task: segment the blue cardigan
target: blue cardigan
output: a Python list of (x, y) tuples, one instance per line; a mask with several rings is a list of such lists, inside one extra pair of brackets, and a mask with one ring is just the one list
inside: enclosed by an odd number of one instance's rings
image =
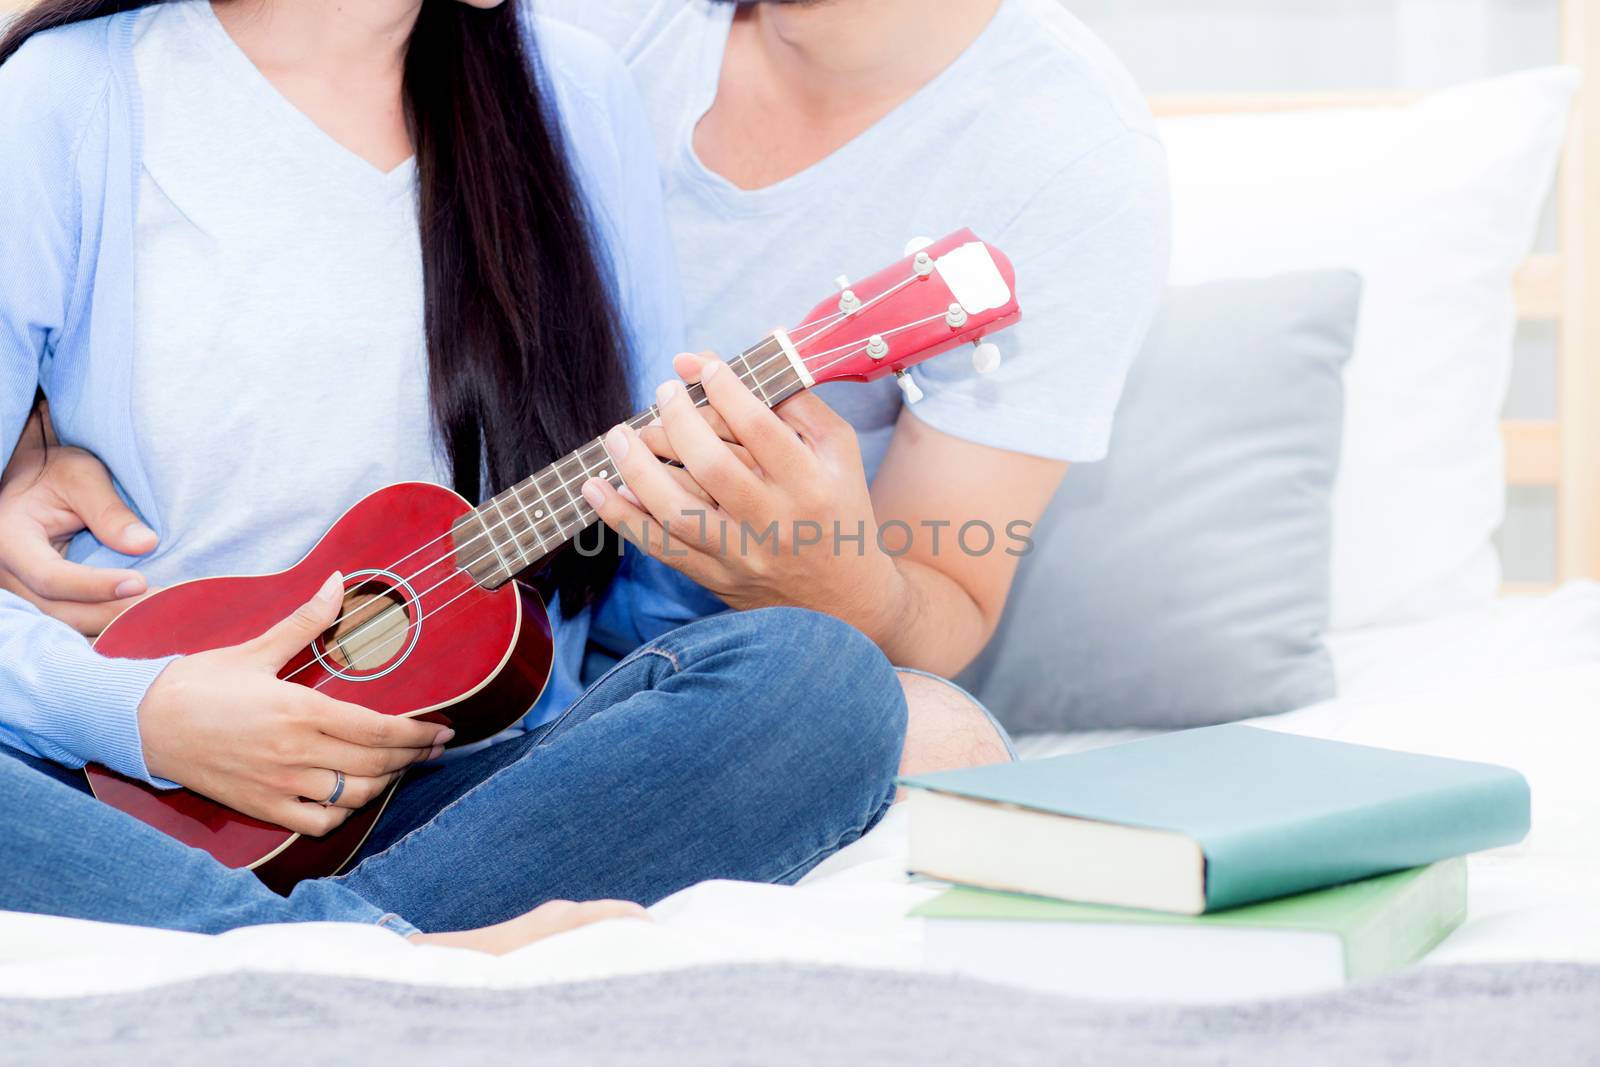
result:
[[(0, 447), (9, 458), (39, 388), (45, 389), (58, 425), (71, 428), (70, 442), (97, 453), (112, 468), (124, 497), (166, 539), (131, 427), (129, 376), (134, 300), (134, 239), (141, 158), (142, 105), (132, 54), (137, 11), (60, 28), (31, 38), (0, 70)], [(546, 89), (554, 94), (569, 150), (608, 256), (642, 386), (670, 374), (670, 357), (681, 348), (682, 322), (651, 134), (629, 77), (617, 59), (595, 39), (563, 24), (536, 23)], [(83, 638), (13, 595), (0, 593), (0, 742), (72, 767), (91, 760), (147, 781), (136, 708), (167, 660), (116, 660), (97, 655)], [(586, 614), (557, 625), (556, 668), (541, 704), (541, 718), (569, 704), (578, 693), (577, 672), (591, 621)], [(651, 594), (629, 589), (616, 598), (610, 626), (625, 634), (637, 631), (633, 615), (650, 611)], [(70, 557), (105, 566), (140, 567), (140, 560), (117, 555), (84, 534), (72, 546)]]

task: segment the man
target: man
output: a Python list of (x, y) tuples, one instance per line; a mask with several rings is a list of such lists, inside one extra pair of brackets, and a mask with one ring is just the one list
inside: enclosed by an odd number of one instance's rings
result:
[[(955, 543), (955, 530), (974, 519), (997, 531), (1038, 519), (1069, 464), (1103, 457), (1126, 368), (1141, 342), (1164, 282), (1167, 230), (1164, 157), (1138, 90), (1106, 49), (1055, 0), (610, 0), (544, 0), (539, 9), (593, 31), (621, 53), (642, 89), (663, 167), (667, 211), (678, 248), (691, 342), (728, 357), (810, 308), (835, 275), (870, 270), (899, 256), (908, 238), (969, 227), (1013, 258), (1024, 321), (997, 338), (1005, 357), (993, 374), (978, 376), (965, 350), (949, 353), (911, 372), (926, 398), (911, 408), (892, 382), (827, 387), (787, 402), (779, 414), (754, 413), (731, 373), (709, 379), (717, 429), (734, 443), (708, 446), (681, 390), (662, 392), (663, 424), (640, 437), (621, 431), (607, 442), (633, 499), (589, 486), (604, 519), (735, 608), (784, 603), (819, 608), (856, 625), (902, 667), (953, 676), (980, 652), (1000, 618), (1018, 561), (1001, 539), (990, 551), (970, 555)], [(35, 600), (102, 600), (139, 590), (64, 569), (43, 550), (42, 528), (85, 513), (98, 536), (132, 552), (155, 542), (116, 512), (90, 457), (74, 457), (32, 492), (36, 532), (29, 549), (0, 549), (8, 586)], [(904, 770), (1004, 759), (1003, 743), (981, 712), (937, 680), (906, 678), (912, 713)], [(869, 532), (862, 545), (789, 543), (798, 522), (851, 531), (899, 521), (915, 532), (902, 553), (890, 556)], [(780, 523), (781, 551), (717, 552), (718, 531), (694, 543), (708, 513), (724, 522)], [(0, 533), (11, 534), (20, 504), (14, 483), (0, 504)], [(680, 356), (675, 371), (698, 381), (706, 360)], [(670, 582), (659, 565), (633, 567), (638, 582)], [(640, 531), (671, 526), (673, 550)], [(749, 476), (721, 477), (732, 454)], [(687, 474), (660, 465), (655, 455), (682, 460)]]
[[(955, 542), (960, 526), (977, 519), (997, 531), (1039, 518), (1069, 464), (1102, 458), (1127, 365), (1140, 345), (1165, 281), (1168, 221), (1164, 157), (1142, 97), (1110, 52), (1055, 0), (607, 0), (547, 0), (542, 10), (595, 32), (620, 52), (640, 86), (653, 123), (682, 277), (690, 342), (729, 357), (807, 311), (840, 272), (869, 271), (900, 256), (907, 240), (970, 227), (1013, 259), (1024, 319), (997, 339), (1004, 361), (986, 377), (975, 373), (969, 348), (947, 354), (911, 372), (926, 397), (911, 407), (892, 381), (827, 386), (782, 405), (781, 416), (750, 420), (753, 476), (725, 478), (713, 512), (726, 523), (816, 523), (825, 530), (904, 521), (915, 533), (904, 554), (892, 559), (874, 543), (781, 544), (778, 556), (719, 550), (720, 529), (696, 543), (715, 471), (742, 473), (715, 454), (681, 455), (694, 424), (681, 392), (662, 395), (666, 434), (646, 432), (642, 443), (684, 462), (696, 485), (676, 485), (621, 434), (610, 449), (638, 504), (594, 483), (595, 502), (606, 521), (627, 532), (669, 523), (677, 556), (662, 551), (663, 538), (631, 538), (738, 608), (792, 602), (837, 614), (873, 638), (897, 665), (953, 676), (980, 652), (999, 620), (1018, 563), (1001, 538), (992, 550), (971, 555)], [(938, 698), (931, 687), (913, 696), (913, 743), (970, 749), (933, 758), (961, 763), (985, 755), (982, 735), (956, 701), (946, 723), (916, 721)], [(719, 414), (718, 397), (740, 400), (733, 374), (706, 383)], [(679, 357), (678, 372), (698, 379), (701, 361)], [(801, 438), (772, 432), (784, 422)]]

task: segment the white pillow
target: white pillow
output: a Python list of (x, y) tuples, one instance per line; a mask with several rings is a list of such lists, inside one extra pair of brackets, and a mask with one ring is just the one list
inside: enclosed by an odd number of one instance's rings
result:
[(1498, 426), (1510, 368), (1516, 318), (1510, 279), (1533, 245), (1540, 210), (1550, 189), (1579, 72), (1569, 67), (1514, 74), (1441, 92), (1406, 107), (1172, 118), (1159, 123), (1169, 154), (1174, 202), (1173, 284), (1183, 284), (1321, 268), (1354, 268), (1365, 281), (1354, 354), (1346, 372), (1345, 436), (1333, 507), (1332, 628), (1413, 620), (1493, 598), (1500, 570), (1490, 539), (1504, 514), (1504, 463)]

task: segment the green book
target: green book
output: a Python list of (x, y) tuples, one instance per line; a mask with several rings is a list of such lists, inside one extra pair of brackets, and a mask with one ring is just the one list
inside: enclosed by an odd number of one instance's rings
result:
[(1174, 733), (1051, 759), (977, 767), (909, 778), (910, 870), (949, 882), (1091, 903), (1200, 914), (1349, 882), (1519, 841), (1529, 829), (1529, 789), (1523, 776), (1504, 767), (1378, 749), (1229, 724)]
[(1245, 999), (1313, 992), (1388, 973), (1420, 959), (1463, 921), (1467, 906), (1466, 861), (1457, 858), (1414, 869), (1225, 911), (1192, 916), (1082, 904), (958, 886), (912, 912), (925, 919), (928, 965), (988, 980), (1081, 997), (1192, 1002)]

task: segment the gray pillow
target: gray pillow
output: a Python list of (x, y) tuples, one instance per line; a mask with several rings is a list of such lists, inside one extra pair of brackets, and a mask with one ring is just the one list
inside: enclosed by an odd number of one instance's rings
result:
[(1341, 443), (1343, 396), (1341, 372), (1352, 350), (1361, 280), (1349, 271), (1316, 271), (1173, 290), (1128, 378), (1107, 460), (1070, 469), (1057, 497), (1033, 532), (1034, 550), (1023, 558), (1006, 612), (991, 645), (961, 679), (1013, 731), (1125, 727), (1190, 727), (1287, 710), (1332, 697), (1335, 679), (1321, 636), (1329, 615), (1330, 499)]

